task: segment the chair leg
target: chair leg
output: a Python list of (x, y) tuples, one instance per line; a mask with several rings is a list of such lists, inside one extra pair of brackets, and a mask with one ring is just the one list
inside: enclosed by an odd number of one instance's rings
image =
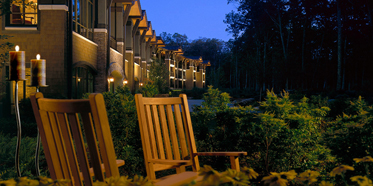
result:
[(239, 157), (231, 156), (230, 155), (231, 169), (237, 170), (235, 171), (240, 172), (239, 161)]

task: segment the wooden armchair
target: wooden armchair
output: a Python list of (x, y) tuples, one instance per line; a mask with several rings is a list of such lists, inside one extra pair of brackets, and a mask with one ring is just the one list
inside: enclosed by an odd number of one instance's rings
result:
[[(186, 94), (182, 94), (178, 97), (166, 98), (145, 98), (140, 94), (136, 94), (135, 99), (141, 135), (142, 144), (144, 153), (147, 175), (149, 180), (154, 180), (155, 184), (160, 186), (171, 185), (180, 185), (191, 181), (197, 178), (198, 172), (200, 168), (198, 156), (230, 156), (231, 168), (240, 171), (238, 156), (243, 155), (247, 155), (247, 152), (197, 152)], [(166, 170), (169, 169), (176, 169), (176, 174), (157, 179), (155, 175), (156, 171)], [(185, 166), (192, 166), (193, 171), (185, 171)]]
[[(51, 99), (43, 98), (43, 94), (39, 92), (31, 95), (31, 101), (34, 113), (40, 134), (48, 166), (52, 179), (71, 179), (71, 185), (82, 186), (80, 185), (91, 186), (93, 183), (93, 176), (100, 181), (104, 181), (105, 177), (119, 176), (118, 167), (124, 165), (124, 160), (116, 160), (116, 158), (103, 97), (101, 94), (91, 94), (88, 99), (73, 100), (63, 99)], [(84, 147), (86, 142), (88, 148)]]

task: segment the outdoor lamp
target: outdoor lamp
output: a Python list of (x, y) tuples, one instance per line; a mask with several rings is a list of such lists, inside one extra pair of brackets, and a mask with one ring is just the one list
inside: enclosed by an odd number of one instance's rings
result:
[(143, 86), (143, 83), (140, 83), (140, 86)]
[(114, 79), (111, 75), (108, 79), (109, 82), (114, 82)]
[(128, 81), (127, 80), (123, 80), (123, 85), (129, 84), (128, 83)]

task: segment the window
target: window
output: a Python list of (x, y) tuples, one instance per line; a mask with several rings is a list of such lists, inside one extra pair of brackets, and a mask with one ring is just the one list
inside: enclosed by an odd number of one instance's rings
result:
[(36, 26), (38, 22), (38, 0), (19, 0), (17, 1), (13, 1), (10, 8), (11, 13), (6, 18), (6, 26)]
[(92, 74), (88, 68), (82, 67), (75, 67), (73, 70), (73, 89), (72, 87), (73, 93), (73, 98), (82, 98), (82, 95), (85, 93), (91, 93), (95, 90), (93, 89), (94, 83), (94, 79)]
[(73, 31), (91, 40), (93, 40), (93, 23), (94, 19), (93, 18), (94, 12), (94, 7), (93, 0), (73, 0)]

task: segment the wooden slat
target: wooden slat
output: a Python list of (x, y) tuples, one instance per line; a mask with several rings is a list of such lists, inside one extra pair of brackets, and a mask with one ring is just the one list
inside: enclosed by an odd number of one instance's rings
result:
[(101, 159), (99, 153), (98, 147), (96, 142), (97, 142), (93, 125), (91, 117), (92, 116), (88, 113), (82, 113), (81, 116), (82, 122), (83, 122), (86, 140), (86, 142), (89, 148), (89, 154), (92, 162), (96, 162), (92, 164), (95, 175), (95, 179), (104, 181), (104, 176), (103, 172), (101, 168)]
[[(178, 169), (180, 170), (181, 167), (190, 166), (194, 163), (191, 160), (190, 162), (184, 165), (178, 166), (180, 165), (174, 166), (176, 165), (169, 165), (163, 164), (151, 163), (154, 167), (154, 171), (159, 171), (171, 169), (176, 169), (180, 168)], [(178, 171), (180, 172), (176, 172), (179, 173), (184, 172), (184, 171)]]
[(186, 144), (187, 143), (186, 140), (184, 131), (183, 122), (181, 116), (180, 109), (180, 105), (175, 104), (174, 107), (175, 118), (177, 130), (178, 131), (179, 141), (181, 148), (182, 155), (182, 159), (184, 159), (188, 156), (188, 152)]
[[(70, 127), (68, 123), (68, 118), (67, 120), (66, 114), (62, 113), (57, 113), (57, 117), (59, 121), (61, 130), (65, 144), (69, 162), (72, 174), (73, 175), (78, 175), (80, 172), (77, 159), (73, 141), (70, 131)], [(75, 176), (73, 176), (73, 180), (72, 180), (74, 184), (72, 184), (78, 186), (83, 185), (83, 183), (81, 177)]]
[(161, 98), (157, 97), (159, 98), (142, 98), (143, 100), (143, 104), (146, 105), (163, 105), (176, 104), (180, 104), (182, 103), (181, 99), (177, 97), (165, 98)]
[(140, 132), (141, 134), (142, 144), (144, 156), (145, 165), (147, 173), (147, 176), (149, 180), (155, 180), (156, 178), (153, 163), (148, 163), (149, 159), (153, 159), (151, 152), (150, 142), (148, 136), (148, 126), (146, 117), (145, 110), (143, 103), (142, 95), (140, 94), (136, 94), (135, 97), (136, 106), (138, 117)]
[(40, 115), (43, 127), (46, 140), (46, 143), (42, 144), (44, 148), (44, 144), (48, 144), (47, 146), (49, 147), (49, 157), (47, 154), (46, 158), (49, 159), (50, 159), (51, 166), (49, 168), (53, 179), (63, 179), (62, 168), (60, 164), (60, 162), (58, 154), (56, 142), (54, 139), (54, 138), (51, 126), (49, 120), (48, 113), (45, 111), (40, 111)]
[(194, 162), (193, 167), (192, 165), (193, 171), (194, 171), (198, 172), (200, 168), (198, 157), (199, 156), (193, 156), (193, 154), (197, 152), (195, 141), (190, 114), (187, 98), (185, 94), (180, 94), (179, 96), (182, 100), (183, 104), (181, 104), (181, 107), (184, 124), (184, 128), (186, 133), (189, 150), (190, 154), (191, 154), (191, 158)]
[(77, 119), (77, 114), (68, 114), (68, 118), (70, 122), (72, 132), (76, 147), (77, 153), (77, 155), (81, 169), (82, 175), (83, 173), (84, 183), (86, 185), (92, 185), (93, 183), (92, 177), (90, 176), (89, 171), (89, 166), (88, 162), (87, 155), (84, 144), (82, 133), (79, 122)]
[(148, 106), (147, 104), (145, 107), (147, 123), (148, 132), (149, 138), (150, 136), (150, 141), (152, 153), (152, 158), (157, 159), (158, 157), (156, 142), (154, 131), (154, 129), (152, 119), (152, 115), (149, 104)]
[(152, 105), (151, 107), (153, 115), (153, 119), (155, 131), (156, 142), (158, 149), (158, 154), (160, 159), (165, 159), (165, 156), (163, 142), (160, 126), (159, 121), (160, 120), (159, 117), (157, 109), (157, 105)]
[(57, 154), (58, 158), (59, 157), (62, 174), (64, 179), (72, 179), (72, 175), (71, 174), (68, 160), (63, 141), (63, 137), (61, 131), (56, 117), (56, 113), (52, 112), (48, 112), (49, 121), (56, 146)]
[(165, 112), (165, 109), (163, 105), (159, 105), (159, 112), (161, 124), (163, 134), (163, 138), (165, 145), (166, 153), (166, 157), (167, 159), (171, 159), (173, 158), (171, 148), (170, 138), (169, 135), (167, 123)]
[(166, 108), (168, 122), (170, 134), (172, 146), (173, 153), (174, 155), (174, 159), (178, 160), (182, 159), (180, 157), (179, 147), (177, 138), (177, 134), (176, 132), (174, 118), (173, 113), (171, 105), (167, 105)]
[[(36, 93), (31, 93), (30, 98), (31, 103), (37, 125), (42, 143), (43, 144), (43, 148), (45, 155), (46, 160), (48, 165), (52, 167), (54, 167), (53, 165), (54, 163), (50, 155), (51, 151), (50, 149), (51, 149), (50, 144), (53, 143), (49, 140), (48, 142), (46, 130), (43, 125), (44, 123), (42, 122), (41, 115), (39, 109), (38, 103), (38, 99), (43, 98), (43, 94), (39, 92), (34, 92)], [(53, 180), (57, 179), (55, 169), (53, 168), (49, 168), (50, 175)], [(50, 133), (49, 131), (48, 129), (48, 133)], [(45, 111), (44, 114), (45, 116)]]
[(39, 108), (41, 110), (45, 110), (51, 112), (70, 113), (80, 113), (83, 111), (89, 111), (86, 109), (91, 107), (90, 106), (88, 100), (69, 100), (65, 99), (61, 100), (51, 99), (41, 98), (40, 100), (39, 98), (39, 103), (42, 101), (42, 104), (39, 104)]
[(157, 159), (148, 160), (151, 161), (149, 162), (160, 164), (173, 165), (178, 166), (185, 165), (191, 162), (189, 161), (191, 160), (171, 160)]
[(106, 172), (106, 177), (110, 177), (114, 176), (115, 177), (120, 176), (117, 163), (115, 160), (116, 158), (114, 146), (110, 128), (104, 100), (103, 95), (95, 93), (89, 95), (89, 101), (91, 108), (91, 112), (95, 122), (95, 127), (100, 146), (102, 159), (105, 166)]

